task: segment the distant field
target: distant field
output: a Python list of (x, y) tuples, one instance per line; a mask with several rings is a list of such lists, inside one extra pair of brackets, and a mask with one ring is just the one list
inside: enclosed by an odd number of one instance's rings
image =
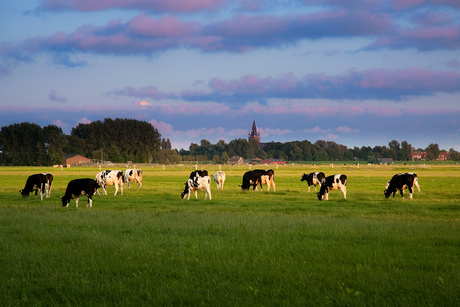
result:
[[(86, 208), (86, 197), (82, 197), (78, 209), (73, 199), (68, 208), (62, 208), (60, 199), (69, 180), (79, 178), (94, 178), (99, 168), (79, 167), (64, 169), (29, 167), (0, 167), (0, 174), (4, 180), (0, 188), (0, 306), (45, 305), (239, 305), (339, 305), (454, 306), (460, 301), (460, 189), (460, 166), (428, 164), (385, 166), (345, 164), (287, 165), (275, 170), (276, 192), (242, 192), (238, 186), (248, 166), (221, 166), (227, 177), (223, 191), (218, 190), (212, 181), (212, 201), (204, 200), (204, 192), (198, 193), (198, 201), (193, 194), (189, 201), (180, 199), (180, 193), (193, 166), (144, 166), (144, 188), (139, 190), (136, 183), (122, 195), (113, 196), (114, 187), (107, 187), (109, 196), (93, 197), (93, 209)], [(318, 201), (313, 186), (308, 194), (306, 182), (300, 182), (301, 174), (323, 170), (327, 175), (343, 173), (348, 176), (346, 201), (340, 191), (331, 191), (328, 201)], [(413, 201), (396, 194), (395, 199), (385, 199), (383, 193), (385, 184), (394, 173), (413, 171), (418, 174), (422, 193), (415, 192)], [(19, 192), (29, 175), (45, 171), (53, 173), (55, 178), (50, 199), (22, 198)], [(216, 165), (206, 166), (198, 165), (213, 174), (219, 169)]]

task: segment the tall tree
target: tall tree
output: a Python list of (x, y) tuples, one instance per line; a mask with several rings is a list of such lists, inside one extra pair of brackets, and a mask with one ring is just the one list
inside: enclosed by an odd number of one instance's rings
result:
[(2, 127), (0, 134), (0, 149), (3, 153), (3, 163), (9, 165), (22, 165), (26, 166), (41, 165), (47, 165), (47, 156), (43, 129), (38, 125), (25, 122), (23, 123), (10, 125), (8, 126)]

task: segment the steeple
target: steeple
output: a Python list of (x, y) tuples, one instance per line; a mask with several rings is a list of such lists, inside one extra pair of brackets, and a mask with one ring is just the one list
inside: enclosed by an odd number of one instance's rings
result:
[(260, 134), (257, 130), (256, 124), (254, 119), (251, 132), (248, 135), (248, 140), (254, 139), (255, 140), (259, 143), (260, 143)]

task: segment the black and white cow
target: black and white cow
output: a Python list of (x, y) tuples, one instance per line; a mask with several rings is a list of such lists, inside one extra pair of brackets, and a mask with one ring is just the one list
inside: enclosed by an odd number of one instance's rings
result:
[(99, 172), (96, 176), (96, 180), (99, 185), (103, 190), (103, 194), (107, 195), (106, 186), (115, 186), (115, 192), (114, 196), (116, 196), (120, 185), (121, 193), (122, 196), (123, 194), (123, 172), (119, 170), (106, 170)]
[[(276, 191), (276, 188), (274, 180), (274, 171), (271, 169), (265, 170), (261, 169), (257, 169), (253, 171), (256, 172), (260, 172), (261, 176), (261, 182), (260, 180), (261, 190), (262, 192), (262, 185), (266, 184), (267, 186), (267, 191), (269, 191), (271, 186), (273, 186), (274, 191)], [(255, 190), (258, 190), (256, 184)]]
[(301, 181), (307, 181), (308, 187), (308, 192), (310, 192), (310, 186), (313, 185), (314, 185), (315, 189), (317, 192), (316, 185), (320, 185), (321, 188), (321, 183), (325, 177), (325, 174), (322, 172), (312, 172), (308, 174), (303, 173), (305, 174), (302, 175)]
[(37, 197), (37, 193), (40, 192), (40, 197), (42, 201), (45, 194), (46, 184), (46, 177), (45, 175), (40, 173), (41, 174), (34, 174), (29, 176), (26, 182), (24, 189), (20, 190), (21, 195), (24, 197), (28, 197), (30, 193), (34, 192), (35, 190), (35, 197)]
[(70, 181), (67, 186), (66, 190), (65, 195), (61, 197), (63, 207), (67, 207), (69, 204), (71, 199), (75, 198), (76, 203), (76, 207), (78, 207), (79, 197), (85, 194), (88, 198), (87, 207), (92, 207), (92, 197), (97, 191), (100, 186), (94, 179), (85, 178), (83, 179), (75, 179)]
[(123, 182), (128, 184), (128, 188), (130, 188), (130, 182), (134, 182), (139, 184), (139, 188), (142, 188), (142, 177), (143, 171), (140, 169), (128, 169), (124, 171), (123, 178)]
[(213, 176), (213, 178), (217, 186), (218, 191), (219, 189), (223, 190), (224, 183), (226, 178), (225, 172), (223, 171), (217, 171)]
[(201, 177), (208, 176), (208, 171), (206, 170), (194, 170), (196, 171), (192, 171), (189, 178), (192, 179), (195, 177)]
[(401, 173), (393, 176), (391, 180), (387, 184), (386, 188), (384, 191), (385, 198), (389, 198), (392, 193), (394, 198), (396, 192), (399, 191), (404, 200), (403, 190), (408, 187), (409, 193), (409, 199), (413, 199), (413, 188), (415, 184), (418, 188), (420, 193), (420, 189), (418, 183), (417, 175), (414, 173)]
[[(418, 178), (416, 173), (414, 172), (409, 172), (407, 173), (400, 173), (393, 176), (393, 177), (399, 175), (397, 176), (404, 174), (410, 174), (414, 175), (415, 178), (414, 183), (414, 184), (417, 188), (419, 193), (421, 193), (420, 188), (420, 186), (418, 182)], [(387, 190), (389, 186), (391, 180), (390, 180), (386, 183), (385, 190)]]
[(243, 176), (242, 183), (243, 184), (239, 186), (244, 190), (249, 190), (250, 186), (253, 186), (254, 191), (259, 183), (262, 190), (262, 183), (261, 179), (262, 173), (258, 171), (247, 171)]
[(347, 176), (343, 174), (335, 174), (337, 175), (332, 175), (327, 177), (322, 181), (321, 185), (320, 192), (317, 193), (318, 199), (321, 201), (324, 197), (326, 201), (327, 199), (328, 201), (328, 195), (329, 191), (334, 190), (340, 189), (343, 194), (345, 200), (346, 198), (346, 186)]
[(183, 192), (181, 192), (181, 198), (184, 199), (187, 197), (187, 200), (189, 200), (191, 193), (195, 193), (196, 198), (198, 198), (197, 193), (198, 190), (205, 190), (206, 194), (205, 195), (205, 201), (207, 197), (209, 194), (209, 198), (211, 201), (211, 193), (210, 186), (211, 178), (208, 176), (196, 176), (192, 178), (189, 178), (185, 184), (185, 188)]
[(50, 173), (43, 173), (44, 176), (45, 174), (46, 179), (45, 190), (46, 194), (46, 198), (50, 198), (51, 189), (53, 180), (53, 175)]

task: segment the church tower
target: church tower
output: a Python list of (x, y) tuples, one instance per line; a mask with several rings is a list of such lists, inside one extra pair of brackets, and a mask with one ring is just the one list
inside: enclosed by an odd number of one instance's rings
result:
[(260, 142), (260, 134), (257, 130), (255, 121), (254, 119), (251, 132), (248, 135), (248, 141), (252, 140), (250, 139), (256, 140), (259, 144)]

